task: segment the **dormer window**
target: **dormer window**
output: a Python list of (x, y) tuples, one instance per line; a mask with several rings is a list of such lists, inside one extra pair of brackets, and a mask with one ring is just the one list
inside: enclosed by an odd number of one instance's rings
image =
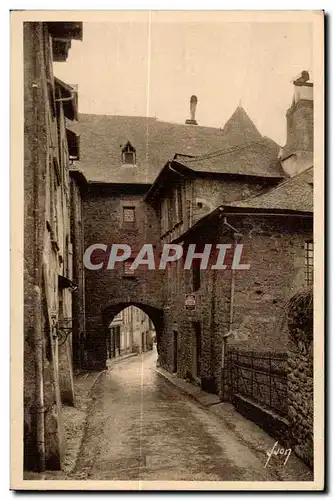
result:
[(136, 165), (136, 151), (129, 141), (128, 141), (124, 147), (122, 149), (122, 163), (125, 165)]

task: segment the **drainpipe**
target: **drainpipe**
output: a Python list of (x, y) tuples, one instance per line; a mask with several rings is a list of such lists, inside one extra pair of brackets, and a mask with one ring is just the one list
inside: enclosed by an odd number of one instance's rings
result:
[(35, 387), (36, 391), (35, 393), (36, 401), (35, 399), (36, 415), (36, 442), (38, 457), (38, 468), (39, 472), (43, 472), (45, 469), (45, 444), (44, 401), (43, 367), (43, 342), (42, 331), (41, 310), (42, 306), (41, 299), (41, 291), (39, 286), (35, 285), (33, 290), (34, 300), (34, 345), (35, 357), (36, 379)]
[[(231, 268), (231, 276), (230, 299), (229, 323), (228, 332), (223, 335), (222, 349), (222, 353), (221, 368), (224, 369), (225, 363), (225, 356), (227, 341), (228, 337), (232, 335), (233, 325), (234, 302), (235, 286), (235, 269)], [(233, 232), (233, 255), (235, 250), (236, 244), (236, 235), (241, 236), (241, 234), (238, 230), (228, 223), (227, 219), (228, 218), (224, 217), (223, 224), (230, 228)]]

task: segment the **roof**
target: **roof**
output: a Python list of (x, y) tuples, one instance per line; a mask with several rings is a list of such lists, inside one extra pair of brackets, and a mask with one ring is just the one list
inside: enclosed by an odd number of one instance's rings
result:
[[(273, 172), (276, 177), (282, 175), (282, 171), (274, 169), (271, 165), (271, 159), (278, 156), (279, 146), (269, 139), (263, 138), (243, 108), (238, 107), (226, 124), (223, 129), (193, 125), (187, 125), (163, 122), (151, 117), (110, 116), (104, 115), (80, 114), (78, 128), (73, 129), (80, 135), (80, 161), (77, 165), (85, 174), (89, 181), (117, 183), (129, 183), (152, 184), (162, 168), (177, 152), (189, 156), (198, 156), (209, 153), (220, 151), (250, 143), (261, 143), (263, 148), (257, 147), (259, 158), (265, 156), (264, 149), (267, 144), (270, 151), (269, 172)], [(136, 150), (137, 166), (123, 165), (121, 161), (122, 148), (129, 141)], [(261, 161), (261, 173), (265, 170), (263, 159)], [(214, 167), (214, 171), (219, 171), (219, 165)]]
[(210, 154), (190, 158), (183, 155), (175, 155), (174, 159), (184, 165), (197, 172), (204, 172), (221, 173), (238, 174), (265, 177), (272, 177), (281, 178), (285, 175), (278, 159), (278, 149), (265, 139), (261, 139), (256, 142), (245, 143), (244, 145), (236, 146), (226, 149), (220, 150)]
[(200, 219), (185, 232), (172, 241), (177, 242), (181, 241), (190, 235), (209, 225), (217, 226), (217, 220), (223, 216), (232, 215), (274, 215), (286, 217), (288, 215), (300, 217), (312, 217), (313, 213), (313, 167), (310, 168), (283, 182), (276, 187), (265, 193), (251, 198), (247, 200), (222, 205)]
[(283, 182), (269, 191), (246, 200), (234, 202), (228, 205), (224, 205), (224, 207), (232, 207), (256, 209), (291, 211), (302, 212), (313, 212), (313, 167), (311, 167), (306, 170)]

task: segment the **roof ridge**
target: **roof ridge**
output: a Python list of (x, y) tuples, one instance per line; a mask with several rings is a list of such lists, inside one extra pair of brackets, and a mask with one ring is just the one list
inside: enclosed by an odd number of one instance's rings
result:
[[(91, 117), (95, 117), (114, 118), (118, 118), (137, 119), (146, 120), (158, 123), (175, 126), (180, 126), (189, 129), (189, 126), (182, 122), (178, 122), (170, 121), (153, 116), (135, 115), (110, 114), (100, 113), (93, 113), (79, 112), (79, 116)], [(208, 129), (214, 131), (222, 133), (221, 127), (209, 125), (198, 124), (196, 127), (196, 130), (204, 129)]]

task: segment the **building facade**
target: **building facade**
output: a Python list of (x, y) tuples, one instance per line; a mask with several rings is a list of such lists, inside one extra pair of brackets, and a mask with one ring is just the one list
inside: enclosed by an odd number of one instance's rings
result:
[(69, 144), (66, 123), (77, 119), (77, 95), (74, 89), (54, 77), (52, 66), (53, 61), (66, 61), (72, 39), (82, 39), (82, 27), (80, 23), (55, 23), (25, 22), (24, 27), (24, 133), (25, 140), (24, 173), (25, 220), (24, 237), (24, 394), (24, 460), (26, 469), (60, 468), (65, 449), (61, 412), (62, 404), (74, 404), (71, 331), (73, 278), (73, 243), (71, 237), (70, 218), (71, 208), (69, 166), (73, 143)]

